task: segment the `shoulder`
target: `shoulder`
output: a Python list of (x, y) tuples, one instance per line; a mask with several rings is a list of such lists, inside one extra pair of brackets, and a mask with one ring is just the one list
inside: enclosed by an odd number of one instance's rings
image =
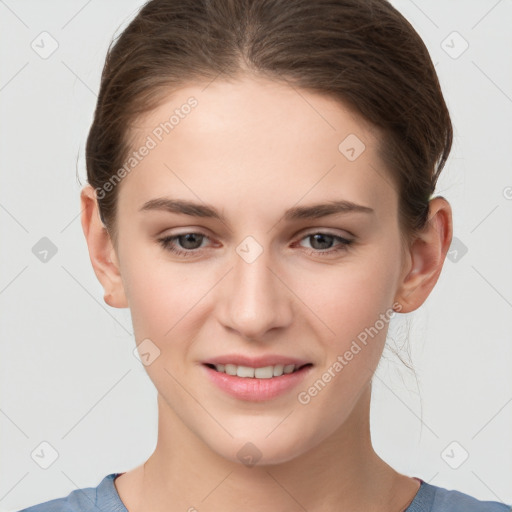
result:
[(34, 505), (17, 512), (98, 512), (99, 509), (103, 512), (127, 512), (117, 493), (113, 482), (118, 473), (113, 473), (104, 477), (96, 487), (90, 487), (73, 490), (69, 495)]
[(512, 512), (512, 506), (507, 504), (495, 501), (481, 501), (469, 495), (456, 490), (451, 490), (433, 485), (423, 481), (415, 499), (406, 512)]

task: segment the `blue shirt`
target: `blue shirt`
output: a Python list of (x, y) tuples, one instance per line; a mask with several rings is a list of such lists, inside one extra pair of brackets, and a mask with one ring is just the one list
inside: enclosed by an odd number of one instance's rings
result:
[[(17, 512), (128, 512), (120, 498), (113, 480), (122, 473), (113, 473), (104, 477), (97, 487), (82, 488), (72, 491), (68, 496), (52, 500), (26, 508)], [(430, 484), (418, 478), (421, 484), (417, 493), (405, 512), (512, 512), (512, 506), (493, 501), (480, 501), (468, 495), (455, 490), (450, 490)]]

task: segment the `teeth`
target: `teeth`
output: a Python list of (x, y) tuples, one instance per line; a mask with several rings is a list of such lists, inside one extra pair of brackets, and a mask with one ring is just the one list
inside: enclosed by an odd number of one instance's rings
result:
[(256, 368), (243, 366), (239, 366), (232, 364), (218, 364), (214, 365), (217, 371), (222, 372), (227, 374), (244, 378), (253, 378), (268, 379), (274, 377), (278, 377), (282, 375), (291, 373), (298, 369), (295, 364), (285, 365), (279, 364), (279, 365)]

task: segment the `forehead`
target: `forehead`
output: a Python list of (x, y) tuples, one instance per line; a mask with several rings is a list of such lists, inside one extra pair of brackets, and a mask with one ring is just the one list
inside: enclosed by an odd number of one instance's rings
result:
[(246, 78), (228, 82), (217, 79), (210, 83), (191, 84), (172, 92), (158, 107), (137, 119), (131, 133), (131, 148), (136, 151), (145, 146), (149, 148), (123, 180), (119, 200), (120, 206), (135, 210), (148, 200), (165, 195), (214, 204), (226, 210), (227, 214), (248, 210), (270, 217), (296, 204), (339, 199), (344, 199), (370, 206), (382, 215), (396, 207), (396, 193), (377, 153), (378, 132), (347, 106), (327, 96), (297, 88), (289, 84), (262, 79)]

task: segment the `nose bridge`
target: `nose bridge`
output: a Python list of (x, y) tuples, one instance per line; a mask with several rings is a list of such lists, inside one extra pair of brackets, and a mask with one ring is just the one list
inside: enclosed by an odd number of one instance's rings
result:
[(226, 293), (223, 298), (225, 308), (224, 313), (224, 321), (225, 325), (237, 330), (243, 337), (256, 339), (263, 336), (266, 331), (275, 327), (285, 325), (291, 318), (291, 313), (288, 294), (280, 279), (274, 274), (279, 272), (274, 267), (271, 251), (267, 247), (263, 247), (254, 237), (248, 236), (236, 247), (236, 253), (234, 257), (234, 266)]

